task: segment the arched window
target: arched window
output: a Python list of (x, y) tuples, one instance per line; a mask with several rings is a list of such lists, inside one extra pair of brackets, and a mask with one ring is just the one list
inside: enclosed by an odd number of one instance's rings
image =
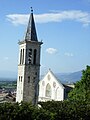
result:
[(31, 64), (32, 62), (32, 49), (29, 49), (28, 56), (28, 63)]
[(37, 51), (38, 50), (34, 49), (34, 53), (33, 64), (36, 64), (36, 59)]
[(28, 83), (30, 83), (30, 76), (28, 76)]
[(24, 64), (24, 50), (23, 48), (23, 53), (22, 64)]
[(46, 85), (46, 91), (45, 96), (47, 97), (51, 97), (51, 87), (49, 83)]
[(22, 64), (22, 48), (20, 51), (20, 64)]

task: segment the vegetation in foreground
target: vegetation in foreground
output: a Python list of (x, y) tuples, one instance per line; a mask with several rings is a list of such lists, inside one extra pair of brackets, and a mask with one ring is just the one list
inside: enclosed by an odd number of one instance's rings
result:
[(75, 87), (69, 94), (69, 99), (64, 101), (51, 101), (38, 103), (42, 106), (41, 107), (35, 106), (34, 106), (30, 103), (25, 103), (23, 102), (19, 104), (17, 103), (4, 103), (0, 104), (0, 120), (18, 120), (16, 119), (23, 120), (89, 120), (90, 118), (90, 66), (87, 66), (86, 71), (85, 69), (82, 73), (82, 77), (80, 81), (76, 83)]

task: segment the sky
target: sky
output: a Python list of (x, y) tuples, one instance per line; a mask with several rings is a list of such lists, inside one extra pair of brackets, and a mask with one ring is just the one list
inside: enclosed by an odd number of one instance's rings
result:
[[(8, 71), (11, 76), (11, 72), (16, 73), (17, 73), (18, 69), (17, 70), (18, 62), (18, 53), (19, 47), (18, 42), (19, 40), (23, 40), (26, 30), (30, 13), (30, 7), (33, 7), (35, 21), (38, 38), (39, 41), (43, 40), (43, 44), (41, 50), (41, 66), (40, 68), (41, 74), (45, 74), (48, 70), (49, 68), (55, 73), (61, 73), (74, 72), (82, 70), (86, 68), (86, 65), (90, 65), (90, 0), (38, 0), (0, 0), (0, 76), (4, 71), (4, 73), (8, 73)], [(7, 76), (7, 74), (4, 75)]]

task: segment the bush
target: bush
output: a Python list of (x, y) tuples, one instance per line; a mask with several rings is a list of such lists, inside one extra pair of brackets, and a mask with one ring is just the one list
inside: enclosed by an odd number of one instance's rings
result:
[(51, 101), (46, 102), (42, 102), (40, 103), (43, 109), (48, 110), (54, 114), (55, 116), (54, 115), (54, 120), (89, 120), (90, 116), (90, 102), (80, 101), (67, 101), (69, 100), (61, 102), (57, 101), (53, 101), (49, 102)]

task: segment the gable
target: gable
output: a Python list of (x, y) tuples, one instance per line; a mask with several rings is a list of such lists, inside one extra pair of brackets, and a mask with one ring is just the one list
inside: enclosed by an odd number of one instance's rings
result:
[(64, 90), (65, 92), (64, 88), (65, 89), (63, 85), (60, 83), (51, 70), (48, 71), (48, 72), (44, 77), (39, 83), (39, 101), (47, 101), (54, 100), (59, 101), (64, 100)]
[(45, 85), (49, 84), (48, 83), (53, 87), (54, 87), (54, 88), (58, 86), (59, 87), (63, 89), (64, 89), (64, 87), (62, 83), (60, 83), (60, 82), (56, 77), (50, 69), (47, 74), (44, 76), (42, 80), (40, 80), (39, 84), (42, 85), (40, 84)]

